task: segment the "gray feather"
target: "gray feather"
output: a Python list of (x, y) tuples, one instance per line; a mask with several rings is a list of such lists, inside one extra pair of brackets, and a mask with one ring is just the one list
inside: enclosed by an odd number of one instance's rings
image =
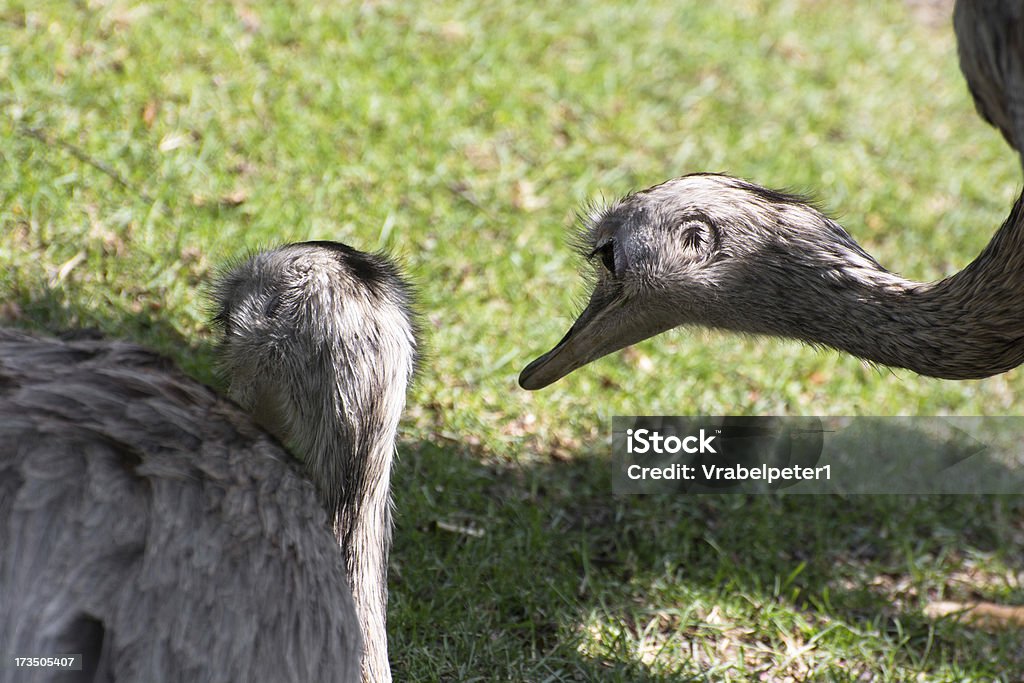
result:
[[(335, 258), (338, 245), (292, 245), (253, 257), (227, 275), (216, 291), (222, 320), (230, 329), (221, 352), (233, 391), (251, 399), (244, 405), (278, 427), (272, 437), (235, 403), (183, 375), (166, 360), (140, 347), (117, 341), (63, 341), (0, 329), (0, 594), (3, 598), (0, 637), (5, 656), (49, 656), (81, 651), (86, 662), (81, 680), (192, 681), (389, 681), (385, 625), (387, 549), (390, 543), (389, 475), (397, 422), (417, 352), (407, 287), (386, 259), (379, 273), (357, 272), (358, 251), (347, 261)], [(0, 680), (68, 680), (67, 674), (12, 669), (5, 661)], [(253, 306), (253, 297), (292, 302), (276, 313), (263, 309), (238, 316), (239, 307)], [(281, 441), (303, 448), (304, 465), (282, 448)], [(253, 366), (237, 360), (242, 348), (255, 356)], [(266, 376), (238, 376), (260, 367)], [(339, 535), (338, 529), (347, 526), (361, 531)], [(384, 458), (387, 462), (359, 462), (359, 458)], [(317, 354), (305, 355), (315, 337)]]

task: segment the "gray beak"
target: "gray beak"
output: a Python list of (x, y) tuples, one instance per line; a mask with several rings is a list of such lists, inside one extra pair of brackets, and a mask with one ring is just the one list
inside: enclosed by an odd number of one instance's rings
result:
[(537, 390), (547, 386), (587, 363), (590, 359), (586, 358), (585, 349), (580, 334), (582, 315), (556, 346), (549, 351), (527, 365), (520, 374), (519, 383), (522, 388), (528, 390)]
[(629, 302), (610, 292), (595, 291), (588, 305), (562, 339), (555, 347), (526, 366), (519, 376), (519, 384), (525, 390), (535, 390), (544, 388), (579, 368), (610, 353), (674, 327), (664, 316), (657, 315), (654, 309), (642, 307), (635, 301)]

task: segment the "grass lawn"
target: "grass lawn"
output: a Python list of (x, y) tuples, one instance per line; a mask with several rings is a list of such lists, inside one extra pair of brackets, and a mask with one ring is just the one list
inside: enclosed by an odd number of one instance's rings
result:
[(518, 370), (562, 337), (584, 292), (566, 236), (581, 201), (628, 192), (692, 171), (723, 171), (772, 186), (812, 192), (884, 266), (918, 280), (937, 279), (967, 265), (1005, 217), (1022, 184), (1018, 158), (975, 113), (957, 66), (949, 13), (943, 2), (600, 2), (237, 0), (192, 3), (107, 0), (1, 0), (0, 5), (0, 316), (10, 325), (51, 330), (88, 326), (159, 348), (203, 381), (216, 383), (203, 289), (220, 264), (262, 245), (316, 238), (398, 253), (418, 284), (430, 355), (410, 399), (394, 481), (398, 523), (391, 568), (390, 641), (396, 681), (733, 681), (764, 680), (1021, 681), (1024, 675), (1021, 631), (988, 632), (922, 614), (933, 599), (1024, 603), (1024, 502), (990, 497), (611, 496), (609, 420), (615, 414), (912, 415), (1003, 415), (1020, 410), (1021, 369), (982, 381), (940, 381), (792, 343), (679, 330), (598, 361), (537, 394), (517, 389)]

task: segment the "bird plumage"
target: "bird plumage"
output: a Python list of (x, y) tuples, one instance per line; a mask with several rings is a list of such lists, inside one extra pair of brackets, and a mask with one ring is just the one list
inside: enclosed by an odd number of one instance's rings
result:
[(1013, 369), (1024, 360), (1024, 245), (1024, 210), (1020, 199), (986, 249), (961, 272), (934, 283), (913, 282), (883, 268), (842, 227), (801, 198), (724, 175), (694, 173), (629, 196), (590, 216), (579, 239), (595, 273), (589, 303), (560, 344), (525, 368), (519, 379), (524, 388), (537, 389), (608, 353), (680, 325), (699, 325), (744, 333), (787, 337), (837, 348), (866, 359), (936, 377), (959, 379), (983, 377)]
[[(390, 680), (384, 619), (390, 524), (389, 475), (398, 418), (415, 359), (416, 342), (407, 286), (388, 260), (332, 244), (291, 245), (255, 255), (224, 276), (214, 295), (225, 336), (220, 353), (236, 403), (184, 375), (166, 359), (130, 343), (98, 340), (66, 341), (0, 329), (0, 597), (0, 641), (9, 655), (41, 656), (82, 652), (88, 680), (202, 681), (249, 680), (325, 681)], [(25, 671), (0, 666), (0, 680), (25, 680)], [(51, 674), (39, 669), (32, 680), (48, 680)], [(255, 422), (249, 409), (271, 428), (272, 434)], [(305, 458), (295, 460), (283, 443)]]
[(957, 0), (954, 7), (953, 24), (957, 40), (960, 66), (979, 115), (986, 121), (1000, 130), (1009, 145), (1019, 152), (1024, 151), (1024, 4), (1018, 0)]
[[(912, 369), (920, 374), (953, 379), (982, 378), (1012, 369), (1024, 361), (1024, 195), (1017, 200), (1009, 216), (983, 252), (961, 272), (934, 283), (911, 282), (885, 269), (838, 225), (802, 198), (726, 176), (695, 174), (666, 182), (585, 214), (576, 243), (584, 257), (596, 264), (589, 303), (558, 345), (529, 364), (520, 375), (521, 387), (537, 390), (607, 353), (681, 325), (700, 325), (745, 333), (788, 337), (840, 349), (881, 364)], [(953, 20), (962, 70), (980, 116), (1000, 129), (1009, 144), (1020, 152), (1024, 147), (1024, 4), (1018, 0), (956, 0)]]

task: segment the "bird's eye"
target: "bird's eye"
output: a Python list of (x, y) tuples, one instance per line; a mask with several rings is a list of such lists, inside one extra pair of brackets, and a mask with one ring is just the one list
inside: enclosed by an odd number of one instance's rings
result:
[(600, 255), (602, 263), (607, 271), (612, 274), (616, 274), (614, 251), (614, 245), (613, 241), (609, 241), (592, 252), (591, 257), (595, 255)]

